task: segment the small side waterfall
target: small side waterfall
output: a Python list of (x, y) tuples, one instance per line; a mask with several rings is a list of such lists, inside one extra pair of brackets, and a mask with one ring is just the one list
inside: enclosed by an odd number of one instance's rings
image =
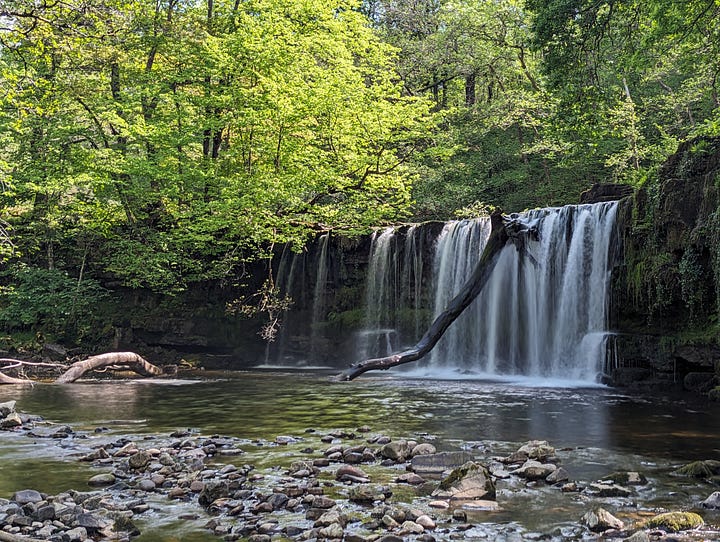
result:
[[(483, 292), (451, 327), (432, 353), (428, 366), (434, 368), (452, 368), (490, 374), (547, 377), (586, 381), (594, 381), (603, 368), (605, 357), (608, 287), (610, 272), (609, 254), (617, 207), (616, 202), (532, 211), (518, 218), (538, 228), (539, 240), (527, 242), (527, 254), (520, 254), (514, 246), (507, 246), (500, 255), (495, 271)], [(478, 259), (489, 233), (488, 220), (448, 223), (437, 242), (435, 286), (436, 293), (435, 314), (439, 313), (457, 291)]]
[(357, 349), (360, 358), (367, 358), (387, 355), (409, 344), (419, 332), (422, 324), (421, 300), (423, 299), (422, 284), (423, 270), (423, 241), (421, 228), (412, 225), (405, 231), (401, 232), (393, 228), (375, 232), (371, 237), (369, 261), (365, 289), (365, 314), (363, 322), (363, 329), (358, 332)]

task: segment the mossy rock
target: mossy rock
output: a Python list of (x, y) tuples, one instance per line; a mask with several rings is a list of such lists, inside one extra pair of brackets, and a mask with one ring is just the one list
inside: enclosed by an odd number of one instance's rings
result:
[(709, 478), (720, 473), (720, 461), (712, 460), (706, 460), (702, 461), (696, 461), (688, 464), (674, 471), (674, 474), (698, 478)]
[(704, 524), (703, 518), (696, 513), (688, 512), (673, 511), (657, 515), (644, 522), (643, 528), (659, 528), (671, 532), (675, 532), (692, 529), (696, 528)]
[(602, 478), (602, 480), (612, 480), (615, 484), (624, 485), (644, 485), (648, 482), (646, 477), (641, 473), (627, 471), (629, 472), (615, 472)]

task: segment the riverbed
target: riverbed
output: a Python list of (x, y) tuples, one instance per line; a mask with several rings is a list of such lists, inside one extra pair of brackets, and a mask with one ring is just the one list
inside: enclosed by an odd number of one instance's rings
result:
[[(70, 425), (82, 438), (53, 441), (31, 438), (21, 432), (0, 432), (0, 497), (8, 498), (15, 491), (30, 487), (51, 494), (70, 489), (88, 490), (87, 481), (98, 469), (77, 460), (79, 456), (101, 443), (123, 437), (139, 442), (154, 441), (180, 429), (199, 435), (224, 435), (241, 439), (245, 452), (240, 461), (270, 472), (323, 447), (322, 435), (367, 426), (370, 436), (379, 434), (431, 442), (440, 450), (468, 450), (480, 459), (508, 454), (530, 439), (546, 440), (558, 449), (558, 456), (573, 480), (595, 481), (617, 470), (642, 472), (651, 482), (633, 497), (602, 502), (627, 519), (658, 509), (698, 510), (708, 524), (720, 525), (717, 512), (698, 509), (698, 504), (717, 488), (710, 482), (673, 476), (674, 469), (693, 460), (720, 459), (720, 406), (682, 395), (654, 396), (631, 395), (606, 387), (560, 387), (550, 382), (514, 382), (410, 378), (403, 374), (372, 376), (349, 383), (332, 382), (325, 371), (266, 371), (246, 372), (198, 372), (176, 379), (105, 381), (88, 381), (64, 386), (0, 387), (0, 401), (17, 400), (17, 410), (39, 415), (53, 423)], [(467, 520), (484, 527), (474, 535), (517, 540), (548, 534), (562, 540), (562, 530), (578, 523), (583, 513), (594, 504), (574, 494), (530, 486), (499, 489), (500, 511), (471, 513)], [(202, 514), (195, 520), (177, 520), (183, 512), (198, 512), (198, 506), (159, 498), (139, 524), (143, 533), (137, 540), (184, 541), (219, 540), (203, 528), (209, 517)], [(395, 497), (422, 507), (428, 498), (398, 487)], [(277, 436), (291, 437), (288, 443), (278, 444)]]

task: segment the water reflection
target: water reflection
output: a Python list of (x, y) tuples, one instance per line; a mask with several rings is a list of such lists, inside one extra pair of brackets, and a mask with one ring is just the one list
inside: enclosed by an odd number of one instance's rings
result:
[(686, 398), (649, 398), (625, 396), (607, 388), (572, 389), (523, 387), (495, 382), (469, 381), (442, 381), (388, 378), (366, 378), (350, 383), (331, 383), (323, 373), (244, 372), (240, 373), (207, 373), (203, 379), (180, 381), (135, 381), (80, 383), (66, 386), (44, 385), (17, 389), (7, 386), (0, 388), (0, 401), (16, 399), (20, 409), (43, 416), (55, 422), (95, 426), (120, 425), (125, 430), (139, 433), (166, 432), (181, 428), (194, 428), (206, 434), (219, 433), (250, 439), (271, 439), (280, 434), (302, 434), (307, 428), (326, 430), (370, 425), (374, 430), (396, 435), (428, 432), (443, 440), (503, 441), (516, 442), (531, 439), (546, 439), (560, 446), (591, 446), (604, 449), (685, 459), (710, 457), (719, 451), (715, 439), (720, 429), (720, 406), (712, 404), (698, 406)]

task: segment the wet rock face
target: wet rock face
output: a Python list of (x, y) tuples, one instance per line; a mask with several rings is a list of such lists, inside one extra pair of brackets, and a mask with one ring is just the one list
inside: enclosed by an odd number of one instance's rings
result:
[[(617, 373), (614, 384), (651, 387), (666, 386), (666, 382), (657, 374), (672, 374), (679, 383), (689, 373), (712, 372), (720, 357), (717, 334), (710, 332), (720, 309), (720, 224), (720, 186), (717, 181), (720, 170), (720, 138), (703, 137), (684, 142), (660, 169), (658, 183), (649, 182), (620, 213), (619, 227), (622, 234), (624, 262), (615, 269), (612, 289), (613, 327), (620, 332), (617, 344), (618, 368), (646, 368), (650, 373)], [(685, 386), (690, 392), (707, 393), (713, 384), (710, 374), (705, 380), (698, 376), (692, 376)]]
[(435, 497), (446, 498), (452, 500), (491, 500), (495, 498), (496, 493), (495, 486), (489, 471), (486, 467), (478, 463), (471, 461), (452, 471), (440, 484), (437, 490), (431, 494)]

